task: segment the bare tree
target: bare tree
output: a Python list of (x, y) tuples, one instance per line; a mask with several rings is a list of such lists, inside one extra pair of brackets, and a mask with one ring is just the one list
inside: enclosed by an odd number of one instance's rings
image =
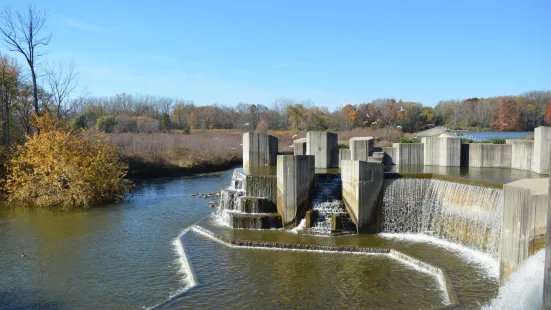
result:
[(58, 121), (65, 117), (70, 113), (76, 110), (84, 97), (84, 93), (81, 94), (75, 97), (71, 97), (74, 93), (78, 86), (78, 74), (74, 70), (74, 64), (72, 63), (65, 67), (61, 64), (57, 65), (47, 66), (46, 73), (47, 81), (51, 97), (51, 101)]
[(53, 35), (49, 34), (42, 36), (41, 31), (43, 29), (48, 17), (46, 13), (37, 9), (34, 5), (28, 5), (26, 13), (15, 11), (15, 17), (10, 7), (6, 7), (0, 14), (0, 33), (3, 36), (9, 50), (23, 55), (29, 67), (31, 74), (33, 89), (33, 102), (35, 113), (39, 114), (39, 98), (37, 80), (37, 60), (47, 53), (40, 50), (49, 44)]

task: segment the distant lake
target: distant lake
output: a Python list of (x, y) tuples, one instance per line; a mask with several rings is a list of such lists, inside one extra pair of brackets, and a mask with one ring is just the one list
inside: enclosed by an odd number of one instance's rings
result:
[(528, 135), (533, 135), (535, 132), (486, 132), (464, 131), (457, 131), (456, 134), (462, 137), (467, 137), (476, 140), (484, 140), (492, 138), (511, 139), (522, 139)]

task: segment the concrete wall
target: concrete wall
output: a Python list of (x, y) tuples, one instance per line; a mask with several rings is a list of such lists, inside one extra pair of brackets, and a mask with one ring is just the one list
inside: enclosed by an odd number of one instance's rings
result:
[(383, 166), (380, 164), (364, 162), (365, 161), (343, 160), (341, 164), (342, 191), (343, 199), (347, 210), (352, 220), (356, 225), (358, 232), (376, 232), (377, 219), (376, 212), (377, 203), (383, 184)]
[(338, 135), (334, 133), (318, 131), (311, 131), (307, 133), (307, 155), (315, 155), (315, 168), (335, 168), (339, 167)]
[(527, 170), (531, 170), (531, 166), (533, 149), (534, 141), (529, 140), (513, 139), (507, 139), (506, 144), (512, 145), (512, 157), (511, 168), (518, 169)]
[(508, 144), (499, 144), (477, 143), (472, 143), (467, 145), (462, 145), (462, 148), (467, 147), (468, 149), (467, 154), (463, 153), (462, 155), (466, 155), (466, 166), (475, 167), (511, 167), (512, 161), (512, 145)]
[(538, 179), (524, 179), (509, 183), (504, 185), (503, 215), (502, 222), (502, 231), (500, 255), (500, 280), (504, 280), (522, 264), (528, 257), (536, 252), (545, 245), (545, 236), (547, 228), (547, 212), (549, 205), (549, 198), (548, 194), (549, 178), (540, 178)]
[(551, 127), (540, 126), (536, 128), (534, 132), (534, 146), (532, 156), (531, 170), (537, 173), (542, 174), (549, 174), (549, 160), (548, 155), (551, 151)]
[(459, 138), (424, 137), (422, 138), (424, 157), (424, 165), (444, 166), (447, 167), (460, 166), (461, 148), (461, 142)]
[(307, 139), (305, 138), (299, 138), (301, 139), (297, 139), (293, 140), (293, 145), (294, 155), (307, 155)]
[(278, 139), (273, 136), (265, 134), (253, 132), (247, 132), (243, 134), (243, 167), (247, 168), (256, 167), (262, 167), (276, 164), (276, 157), (278, 149)]
[(339, 163), (342, 160), (350, 160), (351, 158), (351, 153), (350, 149), (339, 149)]
[(396, 150), (394, 164), (399, 165), (424, 165), (424, 145), (420, 143), (393, 143), (393, 148), (397, 149)]
[[(543, 298), (542, 309), (551, 310), (551, 173), (549, 177), (548, 200), (547, 226), (546, 243), (545, 258), (544, 279)], [(550, 164), (551, 162), (551, 152), (549, 152), (548, 157)]]
[(358, 160), (367, 161), (369, 157), (373, 152), (374, 144), (374, 140), (372, 136), (368, 137), (354, 137), (349, 140), (350, 150), (351, 156), (350, 160)]
[(314, 181), (315, 161), (314, 156), (304, 155), (279, 155), (277, 158), (277, 209), (282, 218), (282, 223), (284, 228), (291, 228), (296, 227), (304, 216), (309, 207), (310, 202), (312, 198), (314, 189)]

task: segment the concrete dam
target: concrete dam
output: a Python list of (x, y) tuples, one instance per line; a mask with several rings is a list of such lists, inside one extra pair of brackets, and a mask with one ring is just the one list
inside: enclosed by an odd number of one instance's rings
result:
[[(324, 236), (341, 236), (361, 234), (416, 234), (430, 236), (486, 253), (499, 262), (499, 278), (502, 283), (530, 257), (546, 246), (549, 199), (549, 178), (540, 175), (549, 173), (551, 140), (544, 138), (551, 134), (551, 127), (536, 128), (534, 141), (510, 140), (504, 145), (479, 144), (463, 145), (458, 138), (424, 137), (422, 143), (394, 144), (392, 148), (375, 148), (373, 137), (358, 137), (350, 139), (350, 149), (338, 149), (338, 135), (325, 132), (308, 132), (305, 138), (294, 140), (294, 155), (277, 154), (278, 139), (267, 134), (248, 132), (243, 135), (244, 167), (234, 170), (230, 186), (222, 191), (216, 218), (218, 223), (236, 230), (282, 230), (301, 235)], [(295, 248), (308, 249), (310, 245), (302, 244)], [(269, 246), (252, 242), (246, 246)], [(503, 178), (503, 171), (516, 177)], [(526, 175), (525, 180), (515, 176)], [(498, 177), (481, 177), (490, 174)], [(483, 167), (484, 173), (476, 174)]]

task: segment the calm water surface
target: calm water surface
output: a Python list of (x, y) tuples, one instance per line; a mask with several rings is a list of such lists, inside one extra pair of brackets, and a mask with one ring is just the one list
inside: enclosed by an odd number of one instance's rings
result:
[(534, 135), (534, 131), (528, 132), (484, 132), (464, 131), (458, 131), (457, 134), (467, 137), (470, 136), (474, 138), (472, 139), (479, 140), (486, 140), (491, 138), (498, 139), (523, 139), (529, 135)]
[(343, 244), (392, 247), (448, 269), (452, 282), (467, 307), (476, 308), (496, 295), (497, 281), (482, 264), (470, 262), (455, 251), (426, 243), (376, 236), (352, 236), (336, 238), (301, 236), (281, 231), (256, 231), (232, 230), (214, 225), (208, 216), (213, 211), (206, 206), (209, 200), (188, 197), (194, 193), (213, 192), (230, 185), (231, 172), (206, 177), (158, 181), (139, 185), (130, 201), (106, 207), (83, 211), (59, 212), (30, 210), (20, 207), (0, 208), (0, 309), (127, 309), (148, 308), (160, 304), (163, 309), (316, 308), (362, 308), (423, 309), (441, 305), (443, 292), (434, 278), (386, 256), (295, 252), (230, 248), (195, 233), (188, 233), (183, 238), (189, 260), (198, 278), (199, 286), (183, 294), (178, 294), (185, 286), (185, 274), (181, 274), (181, 259), (172, 243), (182, 230), (199, 221), (202, 226), (231, 237), (250, 240), (328, 244)]

